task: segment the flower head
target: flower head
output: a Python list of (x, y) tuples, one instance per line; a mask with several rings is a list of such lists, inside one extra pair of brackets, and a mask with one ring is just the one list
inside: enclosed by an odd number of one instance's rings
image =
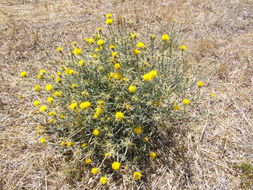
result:
[(38, 100), (34, 100), (33, 104), (35, 105), (33, 106), (39, 106), (40, 105), (40, 101)]
[(53, 88), (52, 84), (47, 84), (45, 87), (46, 92), (47, 91), (51, 91)]
[(107, 184), (108, 180), (107, 177), (103, 176), (105, 177), (101, 177), (100, 179), (100, 183), (103, 184)]
[(100, 133), (101, 132), (97, 129), (94, 129), (92, 133), (94, 136), (98, 136)]
[(43, 105), (39, 108), (39, 112), (45, 112), (47, 110), (47, 106), (45, 105)]
[(25, 71), (24, 71), (20, 73), (20, 76), (24, 78), (25, 77), (27, 76), (27, 72)]
[(116, 112), (115, 114), (116, 120), (121, 121), (123, 119), (124, 115), (124, 113), (120, 112)]
[(91, 164), (92, 162), (93, 161), (89, 158), (86, 158), (85, 160), (85, 164)]
[(45, 138), (40, 138), (39, 142), (40, 140), (40, 143), (44, 144), (46, 142)]
[(197, 86), (202, 87), (204, 86), (204, 82), (202, 81), (198, 81), (197, 84)]
[(92, 174), (95, 175), (99, 173), (99, 168), (92, 168), (91, 171)]
[(70, 107), (68, 108), (73, 110), (77, 108), (77, 103), (76, 102), (72, 102), (69, 106)]
[(188, 99), (184, 99), (183, 102), (184, 105), (189, 105), (190, 104), (190, 100)]
[(59, 52), (62, 52), (62, 47), (60, 46), (58, 46), (56, 50)]
[(184, 51), (185, 50), (187, 50), (187, 46), (186, 45), (182, 45), (181, 47), (180, 45), (180, 49)]
[(133, 93), (136, 92), (136, 87), (132, 85), (130, 85), (128, 89), (129, 91), (129, 92)]
[(74, 48), (73, 53), (75, 55), (80, 55), (82, 53), (82, 49), (78, 48)]
[(113, 162), (112, 165), (112, 169), (115, 170), (119, 170), (121, 165), (119, 162)]
[(139, 49), (135, 49), (134, 48), (133, 53), (136, 55), (140, 54), (140, 50)]
[(138, 42), (136, 45), (137, 48), (145, 48), (145, 44), (142, 42)]
[(52, 103), (54, 101), (53, 97), (48, 97), (47, 100), (48, 103)]
[(121, 67), (122, 66), (118, 63), (117, 62), (114, 66), (115, 69), (120, 69)]
[(136, 181), (137, 180), (141, 179), (142, 175), (140, 172), (135, 172), (133, 173), (133, 177)]
[(104, 45), (105, 41), (101, 39), (97, 41), (97, 45), (101, 46)]
[(91, 103), (88, 101), (84, 102), (81, 102), (80, 105), (80, 109), (82, 110), (86, 109), (91, 106)]
[(89, 44), (94, 44), (95, 40), (93, 38), (89, 38), (88, 41)]
[(156, 157), (156, 153), (154, 152), (150, 152), (149, 155), (151, 159), (154, 159)]
[(108, 25), (111, 25), (113, 23), (113, 19), (109, 18), (107, 18), (105, 23)]
[(140, 126), (138, 126), (134, 128), (134, 133), (137, 134), (141, 134), (143, 131), (142, 127)]
[(163, 34), (162, 37), (162, 41), (166, 42), (170, 40), (170, 36), (167, 34)]

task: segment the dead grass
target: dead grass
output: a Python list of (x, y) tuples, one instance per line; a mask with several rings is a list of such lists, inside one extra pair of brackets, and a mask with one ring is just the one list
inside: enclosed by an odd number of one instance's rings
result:
[[(0, 131), (0, 189), (6, 190), (19, 189), (89, 189), (91, 183), (88, 179), (85, 183), (74, 181), (67, 177), (61, 172), (63, 165), (60, 155), (58, 155), (48, 146), (42, 146), (37, 143), (32, 116), (30, 97), (32, 93), (28, 91), (27, 84), (22, 84), (18, 75), (21, 70), (29, 70), (29, 72), (37, 72), (39, 68), (45, 67), (48, 59), (46, 52), (51, 54), (57, 45), (80, 39), (91, 32), (102, 23), (103, 14), (109, 12), (113, 13), (119, 21), (124, 16), (131, 17), (140, 32), (146, 34), (151, 31), (159, 31), (156, 20), (156, 16), (162, 17), (163, 23), (170, 27), (171, 21), (175, 19), (178, 25), (183, 24), (179, 31), (183, 34), (181, 39), (189, 48), (189, 61), (199, 67), (202, 74), (211, 73), (205, 80), (207, 84), (203, 93), (207, 98), (201, 102), (204, 111), (211, 115), (200, 123), (192, 125), (189, 133), (184, 143), (187, 148), (185, 155), (189, 163), (178, 162), (174, 170), (164, 167), (156, 171), (152, 177), (151, 189), (159, 190), (176, 189), (236, 189), (240, 189), (240, 180), (233, 166), (244, 161), (253, 162), (253, 109), (252, 105), (253, 83), (252, 75), (253, 71), (252, 59), (253, 51), (253, 17), (251, 11), (253, 7), (251, 0), (222, 0), (218, 1), (182, 0), (173, 1), (169, 0), (95, 0), (91, 1), (71, 0), (21, 0), (2, 0), (0, 4)], [(212, 100), (208, 97), (210, 92), (216, 93), (216, 98)], [(109, 189), (119, 189), (113, 185)], [(123, 185), (120, 189), (128, 189)], [(101, 189), (98, 185), (95, 189)]]

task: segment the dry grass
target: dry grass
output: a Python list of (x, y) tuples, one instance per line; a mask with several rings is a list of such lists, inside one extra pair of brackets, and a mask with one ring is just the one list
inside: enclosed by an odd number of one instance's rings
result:
[[(21, 70), (27, 70), (31, 72), (37, 72), (39, 68), (45, 67), (48, 58), (45, 52), (52, 52), (57, 45), (80, 39), (91, 32), (102, 23), (103, 13), (112, 12), (118, 20), (125, 16), (130, 17), (136, 22), (135, 27), (144, 34), (155, 30), (159, 31), (156, 20), (156, 16), (162, 17), (164, 25), (170, 26), (171, 22), (175, 19), (178, 25), (183, 24), (180, 30), (182, 34), (181, 40), (189, 46), (189, 61), (199, 67), (202, 73), (211, 73), (205, 80), (207, 85), (203, 93), (207, 98), (201, 102), (204, 111), (211, 115), (198, 124), (193, 124), (184, 142), (187, 148), (184, 154), (186, 159), (178, 162), (173, 169), (166, 166), (156, 171), (152, 177), (152, 182), (150, 189), (160, 190), (177, 189), (215, 189), (219, 190), (240, 189), (240, 180), (233, 166), (244, 161), (253, 163), (253, 109), (252, 105), (253, 83), (253, 67), (252, 63), (253, 47), (253, 17), (252, 13), (253, 5), (251, 0), (210, 0), (206, 1), (196, 0), (137, 0), (85, 0), (1, 0), (0, 7), (0, 144), (0, 189), (6, 190), (21, 189), (89, 189), (91, 182), (85, 183), (74, 181), (62, 173), (63, 163), (60, 156), (55, 153), (49, 146), (42, 146), (38, 144), (34, 129), (35, 124), (32, 119), (31, 103), (29, 99), (32, 93), (28, 91), (27, 84), (22, 84), (18, 75)], [(213, 91), (217, 97), (212, 101), (208, 96)], [(109, 189), (118, 189), (113, 184)], [(120, 189), (127, 189), (123, 185)], [(101, 189), (98, 185), (95, 189)]]

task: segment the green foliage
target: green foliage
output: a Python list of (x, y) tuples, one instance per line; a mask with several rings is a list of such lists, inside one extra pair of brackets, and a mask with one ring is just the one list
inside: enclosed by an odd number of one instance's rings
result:
[[(184, 46), (178, 47), (177, 42), (166, 33), (157, 39), (152, 34), (149, 40), (141, 39), (126, 25), (121, 27), (111, 25), (113, 21), (107, 19), (108, 31), (100, 30), (90, 39), (85, 38), (83, 44), (72, 43), (68, 51), (61, 47), (57, 48), (60, 59), (52, 63), (54, 67), (50, 71), (41, 70), (38, 75), (40, 82), (35, 88), (37, 99), (33, 102), (39, 112), (45, 119), (40, 121), (39, 133), (41, 136), (40, 143), (49, 142), (55, 146), (57, 150), (64, 152), (69, 151), (73, 152), (78, 158), (89, 170), (93, 167), (99, 169), (99, 175), (120, 175), (124, 174), (136, 180), (140, 179), (148, 169), (149, 165), (159, 154), (156, 149), (155, 142), (159, 135), (159, 131), (166, 131), (166, 123), (172, 123), (186, 117), (190, 111), (191, 107), (197, 96), (191, 92), (193, 85), (193, 72), (191, 66), (184, 59), (183, 52), (188, 48)], [(198, 87), (203, 86), (203, 82), (199, 82)], [(101, 183), (107, 182), (104, 177)], [(44, 91), (39, 86), (45, 86)]]

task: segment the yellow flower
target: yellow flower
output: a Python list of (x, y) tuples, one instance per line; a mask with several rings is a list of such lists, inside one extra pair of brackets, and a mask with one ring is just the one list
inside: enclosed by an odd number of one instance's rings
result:
[(60, 115), (59, 117), (60, 119), (64, 119), (66, 117), (64, 115)]
[(34, 100), (33, 104), (35, 105), (33, 106), (39, 106), (40, 105), (40, 101), (38, 100)]
[(182, 108), (178, 105), (174, 105), (173, 107), (173, 111), (174, 109), (176, 111), (181, 109)]
[(77, 103), (76, 102), (72, 102), (69, 106), (70, 107), (68, 108), (73, 110), (77, 108)]
[(148, 81), (152, 80), (152, 75), (151, 77), (150, 73), (147, 73), (143, 75), (143, 79), (144, 81)]
[(134, 128), (134, 132), (135, 134), (139, 134), (143, 132), (142, 128), (143, 127), (139, 126)]
[(42, 68), (39, 72), (40, 75), (43, 75), (45, 72), (44, 68), (43, 70)]
[(105, 41), (101, 39), (97, 41), (97, 45), (101, 46), (104, 45)]
[(82, 110), (86, 109), (91, 106), (91, 103), (88, 101), (84, 102), (81, 102), (80, 105), (80, 109)]
[(61, 78), (58, 77), (54, 80), (58, 83), (61, 82)]
[(80, 66), (83, 66), (84, 64), (84, 60), (80, 60), (79, 63)]
[(93, 38), (89, 38), (88, 41), (89, 44), (94, 44), (95, 40)]
[(154, 152), (150, 152), (149, 155), (151, 159), (154, 159), (156, 157), (156, 153)]
[(74, 70), (69, 68), (68, 67), (65, 71), (66, 74), (70, 75), (74, 74)]
[(103, 106), (104, 102), (103, 100), (99, 100), (98, 103), (100, 107)]
[(61, 76), (61, 72), (57, 72), (57, 76), (61, 77), (59, 76)]
[(137, 180), (141, 179), (142, 175), (140, 172), (135, 172), (133, 173), (133, 177), (136, 181)]
[(170, 36), (167, 34), (163, 34), (162, 37), (162, 41), (166, 42), (170, 40)]
[(143, 140), (144, 142), (148, 142), (149, 140), (149, 138), (148, 137), (144, 137)]
[(129, 92), (133, 93), (136, 92), (136, 87), (132, 85), (130, 85), (128, 89), (129, 91)]
[(117, 57), (118, 55), (118, 53), (116, 52), (112, 52), (112, 57)]
[(80, 146), (83, 148), (84, 148), (88, 145), (85, 143), (84, 143)]
[(54, 101), (53, 97), (48, 97), (47, 100), (48, 103), (52, 103)]
[(69, 141), (67, 144), (68, 147), (72, 147), (73, 145), (73, 141)]
[(77, 84), (72, 84), (71, 87), (73, 88), (77, 88)]
[(109, 153), (105, 153), (104, 156), (105, 157), (109, 157), (111, 155)]
[(188, 99), (184, 99), (183, 102), (184, 105), (189, 105), (190, 104), (190, 100)]
[(55, 116), (57, 114), (55, 112), (51, 111), (47, 114), (50, 116)]
[(203, 87), (204, 86), (204, 82), (202, 81), (198, 81), (197, 84), (199, 87)]
[(91, 164), (92, 160), (90, 158), (86, 158), (85, 160), (85, 164)]
[(107, 18), (111, 18), (112, 16), (112, 14), (108, 13), (106, 15)]
[(95, 175), (99, 173), (99, 168), (92, 168), (91, 171), (92, 174)]
[(157, 71), (155, 70), (151, 70), (153, 71), (149, 71), (151, 72), (149, 73), (152, 79), (157, 76)]
[(36, 91), (40, 91), (41, 89), (42, 88), (38, 85), (35, 85), (34, 90)]
[(214, 93), (210, 93), (211, 98), (212, 97), (215, 97), (215, 94)]
[(53, 88), (52, 84), (47, 84), (45, 88), (46, 91), (51, 91)]
[(98, 67), (99, 70), (103, 70), (104, 68), (101, 66)]
[(118, 63), (117, 62), (114, 66), (115, 69), (120, 69), (121, 67), (122, 66)]
[(55, 91), (54, 94), (54, 96), (58, 97), (62, 96), (63, 92), (61, 91)]
[(94, 136), (98, 136), (100, 133), (101, 132), (97, 129), (94, 129), (92, 133)]
[(120, 121), (121, 120), (123, 119), (124, 115), (124, 113), (120, 112), (116, 112), (115, 114), (116, 120)]
[(113, 79), (118, 79), (116, 80), (121, 79), (121, 77), (122, 77), (120, 73), (114, 73), (113, 77), (115, 78)]
[(42, 75), (38, 75), (37, 78), (39, 79), (43, 79), (43, 76)]
[(100, 183), (103, 184), (107, 184), (108, 180), (107, 177), (103, 176), (105, 177), (101, 177), (100, 179)]
[(73, 53), (75, 55), (80, 55), (82, 53), (82, 49), (78, 48), (74, 48)]
[(103, 110), (99, 107), (97, 108), (96, 109), (96, 114), (99, 115), (103, 113)]
[(56, 120), (52, 119), (47, 120), (51, 123), (52, 123)]
[(47, 110), (47, 106), (46, 105), (42, 105), (39, 110), (39, 112), (45, 112)]
[(94, 114), (93, 117), (95, 119), (97, 119), (99, 116), (100, 115)]
[(62, 47), (60, 46), (58, 46), (56, 50), (59, 52), (62, 52)]
[(25, 71), (24, 71), (20, 73), (20, 76), (24, 78), (25, 77), (27, 76), (27, 72)]
[(97, 29), (98, 31), (102, 31), (102, 27), (98, 27)]
[(119, 170), (121, 165), (119, 162), (113, 162), (112, 165), (112, 169), (115, 170)]
[(107, 18), (105, 23), (108, 25), (111, 25), (113, 23), (113, 19), (109, 18)]
[(136, 55), (140, 54), (140, 50), (136, 49), (135, 50), (134, 48), (133, 53)]
[(39, 142), (40, 140), (40, 143), (45, 143), (46, 142), (45, 138), (40, 138)]
[(187, 50), (187, 46), (186, 45), (182, 45), (181, 47), (180, 45), (180, 49), (184, 51), (185, 50)]
[(130, 36), (131, 39), (135, 39), (137, 37), (136, 33), (131, 33)]
[(142, 42), (138, 42), (136, 45), (136, 47), (141, 48), (145, 48), (145, 44)]
[(81, 94), (85, 96), (88, 96), (90, 94), (86, 91), (82, 91)]
[(65, 145), (66, 147), (66, 142), (62, 141), (60, 144), (60, 146), (64, 147)]
[(109, 47), (111, 49), (115, 49), (115, 47), (112, 43)]

